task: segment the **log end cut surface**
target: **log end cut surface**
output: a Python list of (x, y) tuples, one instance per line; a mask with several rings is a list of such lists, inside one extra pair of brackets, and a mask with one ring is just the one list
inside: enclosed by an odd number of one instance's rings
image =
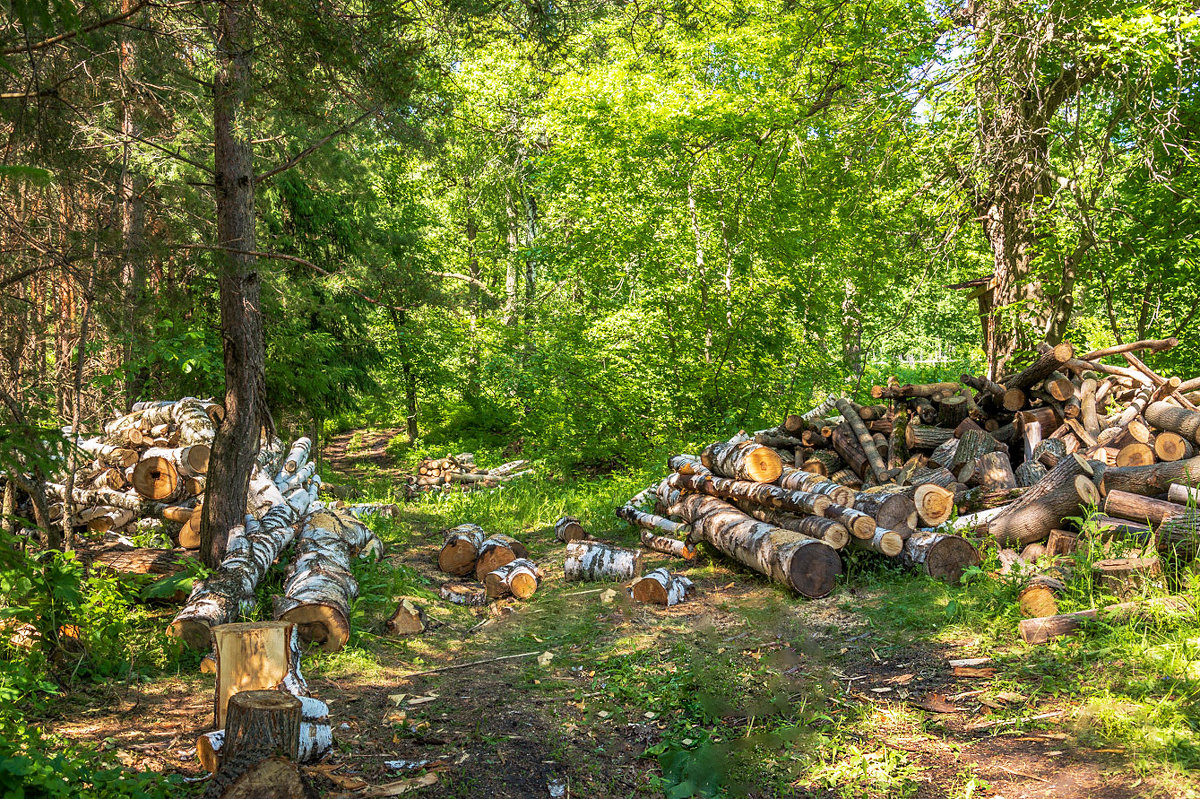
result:
[(925, 560), (927, 574), (931, 577), (953, 584), (958, 583), (966, 567), (979, 563), (978, 552), (970, 542), (958, 536), (949, 535), (940, 539), (929, 550)]
[(745, 466), (746, 473), (752, 480), (763, 483), (772, 483), (779, 478), (782, 473), (783, 467), (782, 461), (778, 454), (766, 447), (756, 447), (746, 453)]
[(842, 569), (842, 563), (838, 552), (826, 544), (814, 541), (810, 544), (798, 548), (794, 556), (789, 559), (788, 568), (788, 582), (802, 595), (809, 598), (820, 598), (831, 592)]
[(305, 642), (319, 644), (324, 651), (335, 652), (342, 648), (348, 640), (350, 631), (349, 621), (340, 609), (327, 605), (312, 603), (306, 603), (283, 613), (281, 620), (296, 624), (301, 638)]
[(131, 483), (141, 496), (151, 500), (161, 500), (171, 497), (176, 494), (179, 489), (180, 476), (177, 469), (164, 457), (147, 457), (137, 463), (132, 474)]

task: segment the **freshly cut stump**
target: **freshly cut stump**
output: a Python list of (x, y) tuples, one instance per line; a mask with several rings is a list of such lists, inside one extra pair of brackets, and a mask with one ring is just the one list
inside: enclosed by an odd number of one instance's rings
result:
[(299, 755), (300, 726), (302, 719), (302, 704), (299, 698), (284, 691), (270, 690), (247, 690), (230, 696), (224, 727), (225, 731), (223, 758), (226, 762), (234, 760), (244, 751), (256, 753), (264, 757), (279, 755), (295, 761)]
[(458, 576), (466, 576), (474, 571), (479, 550), (488, 536), (478, 524), (464, 524), (444, 531), (444, 543), (438, 557), (438, 566), (441, 571)]
[(498, 534), (490, 537), (480, 545), (477, 559), (475, 565), (475, 577), (479, 582), (483, 582), (486, 575), (506, 564), (516, 559), (527, 557), (528, 553), (524, 545), (515, 539), (506, 535)]
[(966, 568), (979, 564), (979, 556), (975, 547), (966, 539), (956, 535), (951, 535), (929, 531), (921, 531), (913, 534), (906, 541), (901, 557), (904, 562), (930, 577), (953, 584), (958, 582)]
[(540, 583), (540, 576), (536, 564), (525, 558), (517, 558), (486, 574), (483, 580), (488, 598), (497, 598), (510, 595), (524, 601), (534, 595)]
[(564, 576), (567, 581), (628, 581), (641, 574), (642, 567), (642, 553), (638, 550), (631, 550), (596, 541), (576, 541), (567, 545), (564, 563)]
[(556, 539), (564, 543), (568, 543), (575, 540), (590, 538), (590, 536), (583, 527), (579, 519), (572, 517), (562, 517), (556, 523), (554, 529)]
[(671, 606), (680, 603), (694, 590), (694, 583), (688, 578), (681, 575), (672, 575), (666, 568), (659, 568), (634, 581), (630, 588), (630, 594), (635, 601)]

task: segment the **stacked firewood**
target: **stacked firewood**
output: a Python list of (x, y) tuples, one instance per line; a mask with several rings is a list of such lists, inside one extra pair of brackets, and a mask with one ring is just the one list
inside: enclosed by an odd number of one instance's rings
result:
[[(1134, 354), (1140, 350), (1162, 351), (1176, 344), (1171, 339), (1122, 345), (1077, 356), (1071, 344), (1043, 345), (1030, 364), (999, 381), (965, 374), (957, 381), (902, 386), (895, 378), (871, 390), (872, 404), (861, 405), (848, 398), (831, 398), (804, 415), (790, 415), (780, 426), (711, 445), (699, 456), (678, 456), (670, 460), (672, 474), (653, 489), (653, 513), (644, 495), (617, 511), (618, 515), (645, 530), (644, 537), (702, 542), (808, 597), (827, 594), (842, 566), (838, 551), (851, 546), (897, 560), (930, 575), (954, 581), (978, 559), (978, 546), (986, 541), (1011, 551), (1003, 556), (1031, 563), (1047, 551), (1043, 544), (1055, 530), (1062, 541), (1094, 505), (1101, 535), (1138, 535), (1160, 547), (1185, 546), (1193, 558), (1200, 531), (1194, 507), (1200, 473), (1200, 412), (1195, 407), (1200, 381), (1158, 375)], [(1124, 357), (1127, 366), (1111, 365), (1102, 358)]]
[(412, 499), (427, 492), (465, 492), (486, 488), (492, 488), (532, 473), (527, 460), (512, 461), (492, 469), (477, 467), (473, 453), (461, 453), (438, 459), (426, 458), (421, 461), (415, 475), (406, 476), (406, 497)]

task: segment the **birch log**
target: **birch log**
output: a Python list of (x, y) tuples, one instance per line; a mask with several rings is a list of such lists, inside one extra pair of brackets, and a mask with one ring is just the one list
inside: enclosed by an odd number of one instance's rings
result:
[(783, 489), (801, 491), (828, 496), (834, 503), (848, 507), (853, 505), (855, 493), (853, 489), (825, 479), (818, 475), (802, 469), (791, 467), (785, 467), (776, 483)]
[(251, 516), (243, 526), (230, 531), (226, 557), (216, 572), (209, 578), (196, 584), (186, 605), (167, 628), (170, 635), (181, 638), (191, 649), (208, 649), (211, 627), (236, 621), (243, 606), (253, 607), (255, 589), (265, 573), (296, 535), (294, 527), (298, 514), (306, 510), (309, 497), (308, 492), (296, 492), (290, 497), (299, 508), (285, 502), (275, 506), (256, 522)]
[(483, 582), (486, 575), (503, 565), (515, 559), (528, 557), (528, 553), (526, 548), (522, 543), (507, 535), (495, 534), (488, 538), (480, 545), (477, 559), (475, 565), (475, 575), (478, 582)]
[[(583, 527), (579, 519), (572, 517), (562, 517), (555, 524), (554, 528), (556, 540), (565, 543), (575, 540), (591, 538)], [(617, 515), (621, 515), (620, 510), (618, 510)]]
[(630, 505), (623, 505), (614, 510), (617, 517), (635, 526), (648, 531), (657, 531), (665, 536), (684, 537), (690, 533), (691, 529), (688, 525), (670, 520), (662, 516), (645, 512)]
[(678, 505), (681, 516), (693, 526), (693, 538), (705, 541), (728, 556), (807, 597), (815, 598), (829, 594), (841, 569), (841, 561), (836, 551), (826, 543), (753, 519), (717, 498), (696, 494), (682, 496)]
[(753, 518), (811, 538), (821, 540), (837, 550), (844, 549), (850, 538), (850, 534), (846, 527), (833, 519), (815, 516), (804, 516), (776, 511), (755, 506), (749, 503), (735, 503), (740, 510)]
[(904, 548), (905, 540), (900, 534), (893, 531), (877, 527), (870, 537), (852, 539), (849, 543), (850, 548), (870, 551), (890, 557), (894, 557), (900, 554)]
[(783, 466), (781, 459), (774, 450), (750, 441), (739, 441), (735, 439), (728, 442), (717, 442), (706, 447), (701, 456), (702, 464), (715, 474), (734, 479), (765, 483), (773, 482), (780, 476)]
[(349, 603), (358, 593), (358, 585), (352, 574), (352, 564), (356, 559), (382, 555), (382, 544), (366, 525), (350, 514), (326, 509), (307, 515), (297, 539), (296, 554), (289, 568), (283, 596), (275, 601), (274, 616), (281, 620), (296, 623), (302, 640), (317, 643), (327, 652), (337, 652), (348, 640), (350, 631)]
[(486, 574), (483, 580), (488, 598), (497, 598), (510, 595), (524, 601), (534, 594), (540, 584), (540, 572), (533, 562), (525, 558), (517, 558)]
[(636, 601), (653, 603), (671, 607), (681, 602), (694, 591), (694, 583), (688, 578), (681, 575), (672, 575), (666, 568), (659, 568), (634, 581), (629, 589), (631, 597)]
[[(688, 560), (695, 560), (697, 553), (696, 548), (683, 539), (653, 533), (648, 529), (641, 529), (640, 534), (640, 540), (647, 549), (657, 552)], [(680, 525), (681, 528), (687, 528), (689, 535), (691, 530), (690, 525)]]
[(287, 474), (293, 474), (303, 467), (310, 457), (312, 442), (308, 437), (301, 437), (294, 442), (287, 455), (284, 461), (282, 471)]
[(458, 576), (466, 576), (474, 571), (479, 551), (487, 535), (478, 524), (468, 523), (443, 531), (443, 545), (438, 556), (438, 566), (441, 571)]
[(567, 581), (628, 581), (641, 574), (642, 566), (642, 553), (637, 550), (631, 550), (596, 541), (580, 540), (567, 544), (564, 562), (564, 576)]
[(669, 486), (680, 490), (702, 493), (718, 497), (755, 503), (764, 507), (814, 515), (818, 515), (833, 502), (828, 496), (801, 491), (791, 491), (778, 486), (706, 475), (684, 475), (676, 473), (668, 477)]

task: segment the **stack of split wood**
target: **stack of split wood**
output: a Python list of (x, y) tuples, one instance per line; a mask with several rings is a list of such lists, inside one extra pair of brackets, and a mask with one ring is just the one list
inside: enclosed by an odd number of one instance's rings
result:
[(406, 476), (406, 497), (411, 500), (421, 494), (434, 491), (445, 492), (465, 492), (485, 488), (492, 488), (532, 473), (527, 460), (512, 461), (492, 469), (477, 467), (473, 453), (462, 453), (438, 459), (426, 458), (419, 463), (417, 475)]

